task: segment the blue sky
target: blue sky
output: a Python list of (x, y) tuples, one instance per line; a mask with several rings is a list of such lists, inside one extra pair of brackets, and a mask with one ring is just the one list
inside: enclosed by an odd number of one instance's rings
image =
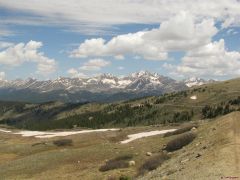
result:
[(207, 9), (209, 1), (185, 1), (175, 0), (170, 3), (163, 1), (134, 1), (127, 0), (119, 2), (113, 1), (100, 1), (92, 0), (88, 2), (71, 0), (67, 2), (61, 0), (48, 2), (44, 0), (38, 3), (28, 0), (23, 2), (10, 0), (8, 1), (0, 0), (0, 79), (10, 79), (34, 77), (41, 79), (51, 79), (59, 76), (80, 77), (92, 76), (102, 73), (111, 73), (115, 75), (125, 75), (142, 70), (146, 70), (179, 79), (195, 76), (204, 78), (225, 79), (239, 77), (240, 73), (240, 6), (238, 1), (229, 0), (217, 1), (212, 1), (209, 9)]

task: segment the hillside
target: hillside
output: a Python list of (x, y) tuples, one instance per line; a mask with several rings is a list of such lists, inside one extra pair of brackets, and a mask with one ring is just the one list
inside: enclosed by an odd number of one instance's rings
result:
[(239, 110), (240, 104), (240, 78), (232, 80), (194, 87), (186, 91), (165, 94), (161, 96), (155, 96), (128, 101), (123, 102), (109, 103), (102, 104), (98, 103), (83, 103), (73, 104), (58, 102), (52, 102), (39, 104), (21, 103), (10, 103), (11, 106), (1, 103), (1, 107), (0, 111), (1, 115), (1, 119), (0, 123), (26, 129), (37, 130), (41, 130), (67, 128), (70, 129), (74, 127), (95, 128), (121, 127), (143, 125), (177, 123), (200, 119), (212, 118)]
[[(87, 180), (97, 179), (108, 179), (118, 180), (120, 177), (142, 179), (197, 179), (211, 179), (215, 180), (227, 177), (239, 177), (239, 150), (238, 146), (239, 142), (239, 112), (235, 112), (212, 120), (198, 121), (194, 124), (192, 123), (182, 124), (178, 126), (162, 126), (154, 127), (150, 126), (142, 127), (130, 127), (115, 131), (81, 134), (64, 137), (45, 138), (23, 137), (13, 133), (19, 130), (11, 128), (12, 134), (5, 127), (5, 131), (0, 131), (0, 137), (1, 141), (0, 150), (0, 170), (1, 178), (6, 179), (74, 179), (83, 178)], [(189, 132), (169, 136), (159, 135), (143, 138), (121, 145), (120, 141), (127, 139), (127, 135), (136, 133), (170, 129), (172, 128), (181, 129), (186, 129), (186, 127), (198, 127), (194, 130), (188, 130)], [(173, 152), (164, 152), (163, 147), (172, 140), (190, 132), (196, 133), (196, 138), (189, 144), (180, 149)], [(153, 169), (159, 166), (156, 170), (139, 175), (146, 162), (149, 162), (147, 167), (153, 167)], [(106, 171), (103, 168), (106, 163), (115, 161), (117, 165), (112, 164), (109, 168), (114, 168)], [(162, 163), (154, 165), (156, 161), (151, 161), (161, 156)], [(54, 142), (65, 142), (73, 142), (70, 144), (57, 144)], [(134, 165), (128, 166), (128, 161), (134, 161)]]
[(198, 136), (191, 145), (187, 146), (187, 147), (175, 152), (171, 155), (171, 159), (165, 163), (158, 169), (149, 174), (145, 177), (140, 179), (180, 179), (184, 180), (193, 179), (211, 179), (213, 180), (229, 178), (239, 178), (240, 174), (240, 151), (239, 147), (240, 139), (240, 125), (239, 120), (240, 114), (239, 112), (235, 112), (204, 124), (198, 128), (197, 133)]

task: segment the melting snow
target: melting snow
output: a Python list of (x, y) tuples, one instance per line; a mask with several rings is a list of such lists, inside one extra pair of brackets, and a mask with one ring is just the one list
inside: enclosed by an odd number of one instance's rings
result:
[(172, 132), (176, 130), (177, 129), (170, 129), (168, 130), (159, 130), (147, 132), (143, 132), (135, 134), (128, 135), (128, 139), (120, 142), (122, 143), (120, 144), (125, 144), (135, 140), (138, 139), (145, 137), (147, 137), (157, 135), (164, 134), (168, 132)]
[(191, 96), (190, 99), (195, 100), (197, 99), (197, 96), (195, 95), (193, 96)]
[(72, 135), (79, 134), (95, 132), (100, 132), (111, 131), (115, 131), (120, 129), (103, 129), (89, 130), (73, 131), (67, 131), (55, 132), (51, 132), (35, 131), (22, 131), (13, 133), (13, 132), (5, 130), (0, 129), (0, 132), (2, 132), (16, 134), (22, 135), (24, 137), (29, 137), (42, 138), (46, 138), (59, 137)]

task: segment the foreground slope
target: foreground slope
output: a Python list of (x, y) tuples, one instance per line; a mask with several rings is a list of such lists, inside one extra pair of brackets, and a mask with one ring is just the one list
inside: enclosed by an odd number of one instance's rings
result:
[[(215, 119), (202, 121), (197, 121), (199, 127), (194, 131), (197, 137), (192, 142), (181, 149), (167, 154), (163, 149), (164, 145), (180, 135), (174, 135), (166, 137), (159, 135), (142, 138), (122, 145), (120, 142), (127, 139), (127, 135), (137, 133), (155, 130), (163, 130), (175, 128), (179, 129), (186, 126), (186, 123), (179, 126), (169, 126), (124, 128), (118, 131), (114, 131), (93, 133), (73, 135), (65, 137), (58, 137), (42, 139), (31, 137), (22, 137), (19, 135), (2, 132), (0, 132), (0, 137), (1, 141), (0, 148), (0, 170), (1, 178), (6, 179), (82, 179), (88, 180), (99, 179), (114, 179), (118, 180), (120, 176), (126, 176), (130, 178), (143, 179), (200, 179), (221, 179), (221, 177), (240, 177), (239, 170), (240, 165), (239, 158), (239, 140), (240, 136), (239, 132), (240, 126), (239, 120), (240, 112), (235, 112)], [(159, 168), (149, 173), (145, 172), (145, 176), (139, 176), (139, 168), (148, 160), (163, 153), (170, 157), (163, 162)], [(122, 168), (117, 167), (113, 169), (103, 172), (99, 168), (109, 160), (126, 156), (136, 163), (136, 165)], [(58, 146), (54, 145), (54, 141), (68, 139), (73, 141), (72, 145), (64, 146)], [(152, 155), (146, 156), (150, 151)]]
[(240, 178), (240, 120), (240, 112), (235, 112), (230, 114), (211, 121), (199, 127), (197, 132), (198, 136), (192, 144), (172, 154), (172, 158), (168, 161), (161, 167), (155, 171), (141, 179), (180, 179), (184, 180), (193, 179), (210, 179), (214, 180), (215, 179), (236, 178)]

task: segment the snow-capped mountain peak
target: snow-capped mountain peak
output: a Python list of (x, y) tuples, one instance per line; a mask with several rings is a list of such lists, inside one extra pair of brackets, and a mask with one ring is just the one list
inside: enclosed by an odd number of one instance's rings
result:
[(197, 77), (191, 77), (189, 78), (184, 80), (185, 85), (188, 87), (199, 86), (205, 84), (211, 83), (215, 81), (213, 80), (205, 80), (201, 78)]

